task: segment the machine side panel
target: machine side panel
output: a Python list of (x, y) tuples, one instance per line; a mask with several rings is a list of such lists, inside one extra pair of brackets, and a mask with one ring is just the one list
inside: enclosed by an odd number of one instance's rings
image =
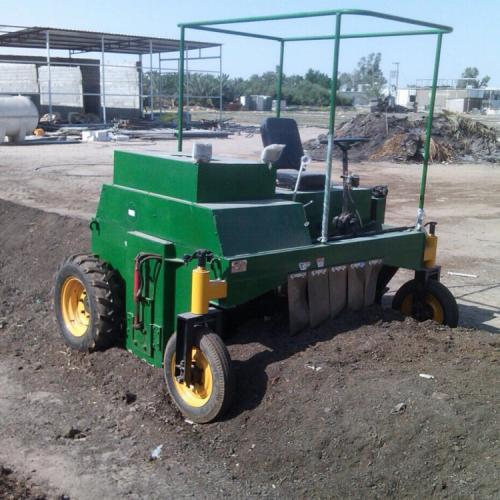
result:
[(220, 157), (214, 157), (210, 163), (195, 164), (189, 154), (181, 153), (115, 151), (114, 184), (121, 186), (192, 202), (207, 203), (249, 200), (273, 199), (276, 180), (276, 171), (274, 167), (270, 168), (264, 163)]
[(219, 238), (222, 246), (222, 255), (229, 256), (300, 247), (310, 245), (311, 241), (304, 214), (303, 206), (298, 203), (278, 202), (274, 201), (266, 204), (257, 204), (227, 205), (223, 208), (212, 208)]
[(206, 248), (218, 255), (222, 253), (211, 210), (195, 204), (161, 196), (116, 186), (104, 185), (102, 191), (96, 218), (115, 225), (123, 227), (127, 231), (138, 231), (192, 248)]
[[(239, 256), (233, 259), (229, 259), (228, 267), (224, 277), (228, 282), (228, 298), (219, 303), (225, 307), (241, 304), (281, 285), (285, 284), (289, 273), (315, 269), (377, 259), (384, 259), (384, 264), (400, 268), (415, 269), (422, 267), (425, 241), (425, 233), (417, 231), (399, 233), (389, 233), (363, 238), (333, 242), (323, 245), (315, 245), (302, 248), (282, 250), (275, 252), (269, 252), (258, 255)], [(245, 261), (244, 272), (230, 272), (233, 268), (232, 261)], [(242, 269), (241, 265), (234, 264), (235, 269)]]
[(140, 154), (132, 152), (114, 151), (114, 174), (113, 183), (117, 185), (147, 192), (159, 194), (193, 202), (197, 201), (198, 166), (190, 162), (180, 162), (166, 156)]
[(200, 164), (199, 170), (197, 202), (202, 203), (212, 203), (251, 200), (268, 200), (275, 197), (276, 171), (275, 167), (269, 168), (265, 163), (247, 164), (234, 163), (230, 164), (214, 161), (207, 164)]
[[(321, 228), (323, 208), (323, 199), (324, 195), (323, 191), (317, 191), (305, 192), (297, 192), (296, 201), (306, 205), (304, 210), (309, 224), (310, 237), (313, 239), (319, 238), (321, 234)], [(363, 188), (353, 189), (352, 195), (364, 225), (368, 223), (372, 220), (371, 215), (371, 190)], [(330, 207), (329, 234), (334, 234), (335, 230), (332, 223), (334, 217), (341, 214), (342, 210), (342, 188), (332, 187), (330, 197)], [(276, 198), (290, 200), (294, 197), (292, 192), (279, 189), (276, 193)]]
[(134, 280), (134, 259), (142, 252), (158, 254), (161, 259), (153, 259), (145, 261), (141, 268), (141, 273), (143, 282), (142, 293), (143, 297), (139, 304), (139, 312), (140, 328), (134, 328), (134, 318), (137, 304), (134, 300), (133, 286), (129, 286), (129, 290), (126, 299), (126, 348), (153, 365), (161, 368), (163, 361), (163, 353), (167, 342), (174, 329), (175, 321), (175, 303), (173, 295), (175, 288), (175, 268), (167, 259), (175, 257), (175, 249), (173, 243), (146, 235), (142, 233), (132, 231), (127, 234), (127, 244), (126, 251), (127, 259), (124, 276), (128, 283), (133, 284)]

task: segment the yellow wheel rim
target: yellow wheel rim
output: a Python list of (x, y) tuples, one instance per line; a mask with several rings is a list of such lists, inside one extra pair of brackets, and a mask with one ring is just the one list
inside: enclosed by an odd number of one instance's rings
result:
[(61, 301), (61, 309), (63, 320), (68, 331), (75, 337), (81, 337), (86, 333), (90, 320), (90, 312), (87, 297), (87, 293), (85, 288), (81, 281), (75, 277), (68, 277), (63, 284), (60, 297)]
[(196, 371), (195, 376), (195, 383), (189, 387), (186, 383), (179, 383), (175, 377), (175, 353), (172, 359), (171, 369), (172, 373), (172, 377), (176, 391), (185, 403), (192, 407), (201, 407), (207, 403), (212, 393), (213, 383), (212, 372), (209, 364), (206, 358), (199, 348), (193, 346), (192, 351), (192, 369)]
[[(426, 304), (432, 308), (433, 312), (432, 320), (442, 325), (444, 321), (444, 311), (442, 306), (438, 300), (431, 293), (426, 293)], [(401, 311), (405, 314), (411, 317), (412, 313), (413, 294), (409, 294), (404, 300), (402, 304)]]

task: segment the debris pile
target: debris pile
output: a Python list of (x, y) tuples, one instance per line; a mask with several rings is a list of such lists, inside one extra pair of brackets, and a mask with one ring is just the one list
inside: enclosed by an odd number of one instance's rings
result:
[[(335, 132), (335, 137), (369, 137), (369, 142), (356, 144), (352, 149), (349, 156), (354, 161), (381, 160), (397, 162), (420, 162), (423, 158), (426, 133), (427, 115), (412, 120), (407, 116), (390, 115), (378, 113), (358, 115), (338, 126)], [(429, 155), (430, 162), (487, 162), (500, 163), (500, 132), (477, 121), (444, 110), (434, 118)], [(303, 144), (305, 152), (314, 159), (322, 161), (326, 159), (327, 146), (319, 143), (327, 136), (322, 135)], [(340, 150), (336, 147), (333, 153), (335, 158), (340, 158)]]

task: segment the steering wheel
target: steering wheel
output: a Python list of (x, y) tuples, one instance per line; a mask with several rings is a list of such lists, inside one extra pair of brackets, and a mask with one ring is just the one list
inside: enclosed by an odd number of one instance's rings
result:
[[(345, 148), (347, 149), (352, 145), (356, 143), (363, 142), (367, 142), (371, 139), (367, 137), (355, 137), (345, 136), (347, 137), (335, 138), (333, 139), (333, 143), (338, 146), (342, 149)], [(321, 141), (320, 139), (320, 144), (326, 144), (328, 143), (328, 139), (322, 139)]]

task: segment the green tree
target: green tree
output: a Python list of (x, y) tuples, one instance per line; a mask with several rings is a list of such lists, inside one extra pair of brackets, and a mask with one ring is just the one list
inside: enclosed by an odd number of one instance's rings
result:
[(305, 80), (313, 84), (316, 84), (326, 89), (330, 89), (331, 85), (331, 79), (328, 75), (317, 70), (309, 69), (305, 76)]
[(490, 80), (490, 76), (486, 76), (479, 80), (479, 71), (477, 67), (468, 67), (462, 72), (461, 76), (465, 80), (460, 80), (456, 83), (458, 88), (465, 88), (468, 86), (472, 86), (473, 88), (477, 88), (481, 87), (486, 86)]

